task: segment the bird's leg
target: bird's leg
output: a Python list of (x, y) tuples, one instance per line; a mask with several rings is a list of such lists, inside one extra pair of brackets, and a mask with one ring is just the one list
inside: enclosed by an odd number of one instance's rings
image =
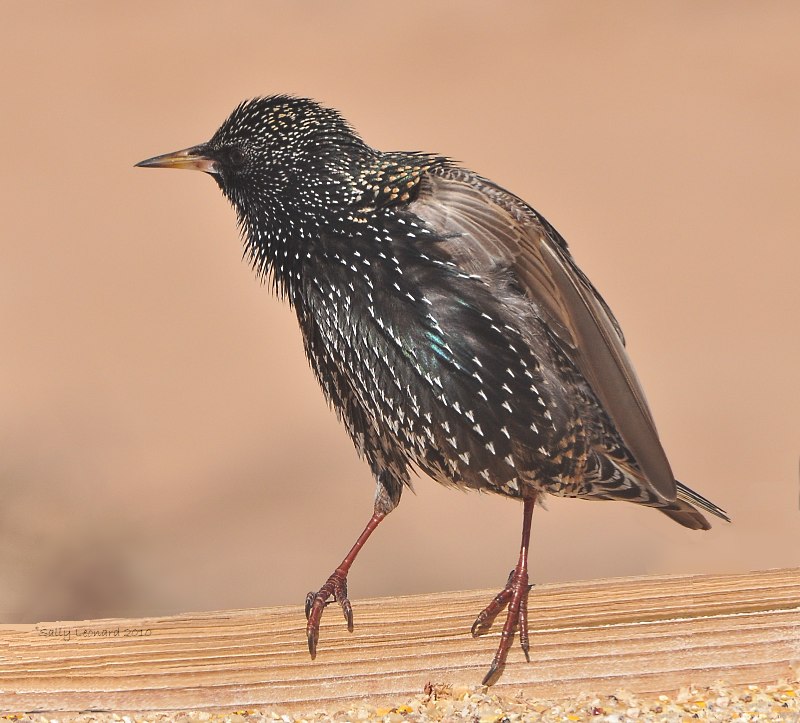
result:
[(522, 539), (518, 563), (509, 575), (506, 585), (477, 617), (472, 627), (472, 635), (476, 637), (485, 631), (502, 609), (508, 606), (507, 617), (501, 633), (499, 646), (488, 671), (482, 682), (485, 686), (491, 684), (504, 666), (512, 643), (515, 630), (519, 630), (520, 644), (528, 662), (530, 662), (527, 622), (527, 602), (529, 590), (532, 586), (528, 584), (528, 554), (532, 516), (536, 497), (524, 498)]
[(376, 509), (374, 513), (361, 534), (342, 562), (337, 568), (318, 592), (308, 592), (305, 603), (305, 611), (307, 619), (307, 630), (308, 648), (313, 660), (316, 655), (316, 650), (319, 634), (319, 626), (322, 613), (327, 605), (335, 601), (341, 604), (349, 632), (353, 632), (353, 620), (352, 607), (347, 595), (347, 574), (357, 555), (371, 534), (385, 517), (387, 513)]

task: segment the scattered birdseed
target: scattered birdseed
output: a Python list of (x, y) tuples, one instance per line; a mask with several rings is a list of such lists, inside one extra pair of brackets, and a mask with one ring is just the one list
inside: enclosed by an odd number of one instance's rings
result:
[(38, 713), (34, 714), (12, 713), (0, 716), (0, 721), (19, 721), (23, 723), (107, 723), (112, 720), (127, 723), (271, 723), (278, 721), (285, 723), (372, 721), (383, 723), (415, 723), (459, 721), (474, 723), (564, 723), (570, 721), (590, 721), (594, 723), (627, 723), (635, 721), (662, 723), (690, 723), (697, 721), (800, 723), (800, 681), (781, 681), (773, 685), (730, 686), (721, 682), (707, 688), (686, 687), (674, 695), (636, 695), (622, 691), (612, 695), (583, 694), (562, 700), (531, 698), (522, 693), (497, 695), (482, 689), (455, 689), (430, 682), (423, 693), (395, 706), (376, 707), (367, 703), (359, 703), (306, 714), (290, 714), (274, 709), (254, 709), (216, 712), (196, 711), (153, 713)]

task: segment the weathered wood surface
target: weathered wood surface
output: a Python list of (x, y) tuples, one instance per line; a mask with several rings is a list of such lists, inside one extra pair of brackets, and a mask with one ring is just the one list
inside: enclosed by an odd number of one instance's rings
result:
[[(275, 705), (287, 710), (313, 710), (367, 696), (371, 702), (398, 701), (423, 690), (427, 683), (477, 687), (493, 655), (502, 621), (499, 617), (490, 633), (475, 641), (468, 632), (473, 618), (495, 591), (476, 591), (354, 601), (356, 632), (348, 634), (338, 606), (329, 608), (323, 619), (317, 660), (310, 662), (305, 642), (304, 617), (301, 607), (238, 610), (130, 620), (115, 619), (0, 627), (0, 711), (231, 709)], [(640, 693), (675, 691), (688, 684), (706, 685), (722, 678), (732, 684), (769, 682), (796, 676), (800, 662), (800, 568), (742, 574), (645, 577), (537, 586), (530, 595), (531, 663), (527, 664), (516, 646), (496, 689), (556, 698), (579, 692), (611, 693), (621, 688)]]

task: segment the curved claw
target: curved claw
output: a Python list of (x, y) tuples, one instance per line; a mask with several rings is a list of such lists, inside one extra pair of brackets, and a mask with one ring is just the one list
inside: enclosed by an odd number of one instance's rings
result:
[(488, 671), (482, 681), (482, 685), (491, 685), (498, 677), (505, 665), (507, 657), (513, 641), (514, 633), (518, 632), (520, 645), (527, 661), (530, 662), (529, 647), (527, 598), (533, 585), (528, 584), (527, 569), (514, 569), (509, 577), (506, 585), (478, 615), (472, 627), (472, 636), (476, 637), (489, 628), (494, 619), (504, 608), (508, 607), (506, 620), (501, 633), (500, 643)]
[(500, 671), (500, 667), (495, 660), (490, 666), (489, 670), (482, 680), (482, 685), (488, 686), (492, 684), (494, 680), (498, 675)]
[(311, 629), (307, 629), (307, 635), (308, 647), (311, 659), (314, 660), (316, 657), (316, 649), (318, 641), (319, 634), (318, 633), (318, 628), (314, 627), (316, 628)]
[(476, 638), (482, 633), (488, 630), (495, 618), (508, 604), (513, 595), (512, 582), (514, 578), (515, 570), (512, 569), (507, 579), (506, 586), (493, 599), (477, 616), (471, 628), (471, 635)]
[(519, 559), (515, 568), (511, 571), (505, 586), (478, 616), (472, 627), (472, 633), (475, 637), (503, 608), (508, 607), (506, 619), (501, 632), (499, 645), (487, 673), (482, 680), (483, 685), (491, 685), (499, 676), (505, 666), (508, 655), (513, 642), (515, 632), (519, 633), (520, 644), (527, 661), (530, 662), (529, 650), (527, 604), (528, 594), (533, 586), (528, 584), (528, 552), (530, 540), (531, 519), (537, 496), (524, 497), (523, 525)]
[[(336, 600), (342, 607), (343, 613), (349, 632), (353, 631), (353, 614), (351, 604), (347, 597), (347, 574), (358, 553), (374, 530), (385, 517), (387, 513), (376, 508), (371, 518), (351, 549), (337, 568), (318, 592), (311, 592), (307, 595), (305, 603), (305, 610), (307, 621), (307, 635), (309, 650), (312, 659), (315, 658), (319, 632), (319, 627), (322, 614), (326, 606)], [(383, 488), (379, 484), (379, 491)]]
[(307, 620), (309, 619), (315, 594), (313, 592), (309, 592), (306, 597), (305, 602), (305, 616)]
[(312, 660), (316, 658), (316, 652), (319, 635), (319, 627), (323, 611), (331, 602), (339, 602), (342, 607), (344, 616), (349, 632), (353, 632), (353, 615), (351, 603), (347, 597), (347, 585), (346, 576), (337, 569), (328, 579), (318, 592), (309, 592), (305, 601), (305, 611), (307, 622), (307, 636), (309, 652)]
[(343, 610), (343, 614), (347, 625), (348, 631), (352, 633), (354, 629), (353, 616), (352, 606), (349, 599), (345, 598), (340, 601)]

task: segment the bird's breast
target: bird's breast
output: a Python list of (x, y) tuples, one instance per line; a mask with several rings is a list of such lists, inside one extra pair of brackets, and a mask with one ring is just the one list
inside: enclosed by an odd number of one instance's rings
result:
[(536, 348), (484, 279), (465, 273), (434, 254), (434, 245), (398, 241), (397, 234), (383, 234), (365, 224), (363, 235), (348, 239), (334, 238), (322, 243), (304, 267), (298, 312), (309, 360), (328, 398), (347, 422), (358, 413), (409, 462), (417, 465), (442, 482), (521, 495), (530, 481), (568, 474), (579, 461), (580, 432), (571, 405), (551, 367), (552, 349)]
[(572, 414), (547, 363), (551, 350), (531, 348), (529, 340), (481, 277), (465, 274), (426, 248), (373, 234), (374, 245), (359, 239), (325, 243), (303, 272), (303, 301), (298, 311), (309, 359), (325, 393), (352, 430), (366, 423), (404, 457), (444, 483), (496, 490), (514, 496), (521, 495), (530, 480), (567, 474), (577, 464), (578, 427), (565, 428), (563, 420)]

